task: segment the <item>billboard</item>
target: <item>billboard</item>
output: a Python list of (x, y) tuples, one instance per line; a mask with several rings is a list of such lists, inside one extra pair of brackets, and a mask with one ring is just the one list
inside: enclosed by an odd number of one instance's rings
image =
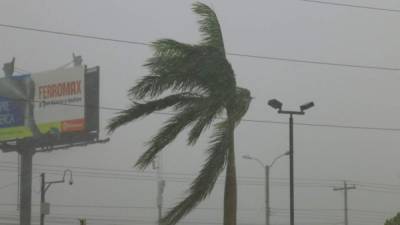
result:
[(34, 74), (31, 75), (35, 86), (34, 97), (34, 119), (41, 133), (45, 133), (55, 129), (60, 133), (67, 132), (82, 131), (85, 127), (85, 113), (85, 80), (84, 78), (85, 72), (83, 67), (75, 67), (73, 68), (50, 71)]
[[(57, 134), (57, 137), (68, 137), (63, 142), (71, 141), (75, 136), (82, 136), (83, 133), (88, 133), (86, 117), (90, 118), (90, 132), (98, 133), (99, 71), (98, 67), (93, 68), (86, 76), (87, 71), (85, 67), (73, 67), (73, 68), (53, 70), (29, 75), (17, 76), (0, 79), (0, 141), (8, 141), (32, 137), (36, 130), (40, 131), (41, 137), (45, 137), (49, 134)], [(93, 107), (88, 108), (88, 101), (92, 101)], [(89, 117), (93, 114), (94, 118)]]

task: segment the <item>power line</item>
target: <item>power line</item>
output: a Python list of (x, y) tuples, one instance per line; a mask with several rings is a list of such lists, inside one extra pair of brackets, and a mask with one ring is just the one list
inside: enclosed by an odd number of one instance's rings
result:
[[(14, 181), (14, 182), (9, 183), (2, 186), (0, 186), (0, 190), (3, 189), (4, 189), (11, 186), (18, 184), (18, 181)], [(34, 179), (38, 177), (39, 176), (36, 176), (34, 177), (31, 178)]]
[[(125, 209), (123, 208), (132, 209), (156, 210), (156, 206), (145, 206), (123, 205), (118, 205), (96, 204), (71, 204), (57, 203), (53, 203), (51, 207), (62, 208), (91, 208), (98, 209), (102, 208), (117, 209)], [(323, 209), (309, 208), (295, 208), (296, 215), (317, 215), (343, 216), (339, 213), (344, 210), (341, 209), (329, 209), (321, 208)], [(372, 216), (376, 218), (388, 215), (388, 214), (392, 214), (395, 212), (383, 211), (378, 211), (358, 209), (348, 209), (355, 214), (362, 214), (360, 216)], [(196, 207), (196, 210), (204, 210), (208, 211), (223, 210), (223, 208), (213, 207)], [(255, 212), (262, 209), (260, 208), (238, 208), (238, 212)], [(272, 212), (283, 214), (285, 213), (289, 213), (289, 210), (284, 208), (272, 208)], [(16, 206), (16, 203), (0, 203), (0, 206)], [(35, 207), (39, 207), (41, 203), (37, 203), (32, 205)], [(1, 210), (0, 215), (4, 215)], [(166, 209), (172, 209), (171, 207)]]
[[(299, 216), (300, 216), (316, 223), (315, 219), (319, 220), (324, 219), (324, 222), (332, 221), (332, 225), (337, 219), (338, 215), (318, 214), (313, 213), (309, 214), (300, 213)], [(99, 215), (85, 215), (88, 219), (101, 221), (101, 220), (105, 221), (109, 221), (113, 220), (113, 222), (118, 221), (125, 221), (130, 220), (133, 218), (126, 217), (124, 218), (111, 216)], [(361, 216), (356, 216), (354, 220), (351, 221), (354, 222), (361, 222), (359, 223), (366, 222), (371, 222), (371, 220), (379, 220), (379, 221), (385, 216), (379, 217), (373, 217)], [(55, 214), (48, 219), (68, 220), (72, 217), (77, 217), (77, 215), (65, 214)], [(10, 212), (2, 213), (0, 211), (0, 215), (4, 218), (8, 218), (17, 216)], [(275, 217), (288, 217), (284, 214), (277, 214), (279, 215), (275, 215)], [(135, 217), (135, 219), (146, 220), (150, 218), (143, 218)], [(198, 222), (205, 222), (201, 220), (202, 221), (195, 221)], [(246, 221), (244, 218), (242, 221)], [(222, 210), (222, 208), (218, 209)], [(57, 205), (52, 205), (55, 206)]]
[[(40, 164), (34, 163), (33, 166), (56, 168), (60, 168), (60, 172), (63, 169), (70, 169), (87, 170), (91, 170), (99, 173), (99, 171), (110, 172), (125, 173), (130, 173), (130, 175), (134, 175), (132, 173), (149, 174), (154, 176), (157, 173), (149, 171), (143, 171), (134, 169), (130, 170), (122, 169), (116, 169), (106, 168), (94, 167), (72, 166), (62, 165)], [(319, 184), (324, 183), (337, 184), (338, 180), (334, 179), (318, 178), (296, 178), (296, 180), (303, 181), (307, 183), (315, 183)], [(174, 175), (189, 178), (194, 178), (197, 174), (192, 173), (164, 172), (162, 173), (167, 176), (170, 175)], [(0, 161), (0, 166), (8, 168), (16, 168), (16, 163), (12, 161)], [(249, 180), (264, 181), (264, 177), (246, 176), (239, 176), (238, 178)], [(286, 181), (288, 178), (271, 178), (271, 180), (279, 182)]]
[(253, 55), (236, 53), (226, 53), (229, 55), (243, 57), (254, 58), (259, 59), (263, 59), (277, 61), (282, 61), (294, 63), (304, 63), (309, 64), (324, 65), (328, 66), (345, 67), (351, 68), (366, 69), (376, 70), (393, 71), (399, 71), (400, 69), (400, 68), (388, 67), (377, 66), (371, 65), (364, 65), (350, 64), (340, 63), (321, 61), (317, 61), (304, 59), (286, 58), (282, 57), (262, 56)]
[[(136, 169), (129, 170), (106, 168), (94, 167), (74, 166), (62, 165), (40, 164), (35, 163), (33, 167), (41, 167), (40, 170), (45, 170), (53, 172), (61, 172), (65, 169), (73, 169), (78, 173), (90, 174), (103, 175), (119, 175), (123, 177), (130, 177), (132, 176), (140, 178), (150, 178), (154, 180), (155, 172), (135, 170)], [(377, 189), (384, 189), (390, 191), (395, 191), (400, 190), (400, 185), (394, 184), (377, 183), (364, 181), (352, 180), (347, 180), (350, 182), (360, 187), (372, 188)], [(325, 185), (325, 187), (330, 187), (333, 185), (338, 185), (338, 183), (343, 181), (337, 179), (317, 178), (296, 178), (298, 184), (315, 185)], [(182, 179), (191, 179), (195, 178), (197, 174), (192, 173), (164, 172), (165, 178)], [(239, 179), (243, 181), (257, 183), (261, 184), (265, 181), (263, 177), (245, 176), (238, 176), (238, 180)], [(11, 161), (0, 161), (0, 167), (5, 168), (12, 169), (16, 169), (16, 163)], [(287, 184), (287, 178), (270, 178), (274, 183), (281, 184)], [(54, 169), (49, 169), (45, 167), (53, 168)], [(221, 178), (225, 178), (222, 175)]]
[(150, 46), (150, 44), (144, 42), (134, 41), (123, 40), (121, 39), (107, 38), (98, 36), (81, 34), (75, 33), (71, 33), (56, 31), (51, 30), (43, 29), (28, 27), (19, 26), (7, 24), (0, 24), (0, 27), (5, 27), (13, 29), (24, 30), (37, 32), (54, 34), (56, 35), (60, 35), (74, 37), (82, 38), (99, 40), (103, 41), (107, 41), (120, 43), (127, 44), (139, 45)]
[[(150, 171), (145, 171), (133, 169), (132, 170), (120, 169), (105, 168), (95, 167), (75, 166), (61, 165), (43, 164), (33, 163), (34, 166), (42, 167), (59, 168), (57, 171), (63, 171), (63, 169), (74, 169), (86, 171), (85, 170), (93, 171), (97, 172), (102, 171), (106, 174), (111, 174), (106, 172), (128, 173), (131, 175), (136, 175), (134, 173), (139, 173), (142, 177), (144, 173), (145, 174), (149, 174), (153, 176), (157, 173)], [(323, 184), (336, 185), (342, 181), (338, 179), (318, 178), (295, 178), (303, 183), (314, 184)], [(167, 176), (177, 176), (189, 178), (193, 178), (198, 175), (194, 173), (172, 172), (164, 172), (163, 174)], [(374, 183), (361, 181), (348, 180), (359, 185), (384, 185), (400, 189), (400, 185), (395, 185)], [(264, 182), (265, 177), (247, 176), (238, 176), (239, 179), (250, 181), (260, 181)], [(0, 161), (0, 167), (10, 168), (15, 169), (17, 164), (16, 162), (10, 161)], [(277, 182), (288, 182), (286, 178), (282, 178), (274, 177), (270, 180)], [(113, 176), (116, 173), (112, 173)], [(225, 178), (222, 175), (221, 178)], [(51, 171), (55, 171), (54, 169)]]
[[(400, 132), (400, 128), (379, 127), (365, 126), (340, 125), (336, 124), (322, 123), (310, 123), (298, 122), (294, 122), (294, 125), (298, 126), (317, 127), (334, 128), (343, 129), (364, 130), (379, 131), (396, 132)], [(120, 111), (127, 110), (124, 108), (120, 108), (104, 106), (88, 106), (66, 103), (58, 102), (55, 104), (61, 105), (72, 107), (91, 108), (98, 108), (99, 110), (114, 111)], [(249, 119), (243, 118), (245, 119), (240, 120), (244, 122), (257, 123), (275, 124), (282, 125), (287, 125), (288, 122), (281, 121), (265, 120)], [(154, 114), (163, 115), (169, 115), (167, 116), (175, 115), (174, 113), (162, 112), (153, 112)], [(29, 101), (22, 99), (12, 99), (7, 97), (10, 100), (15, 101)], [(32, 102), (40, 103), (43, 101), (37, 100), (28, 100)], [(3, 96), (1, 97), (5, 97), (7, 96)]]
[[(36, 170), (44, 170), (54, 172), (64, 171), (64, 169), (73, 169), (78, 173), (96, 175), (105, 175), (127, 177), (148, 178), (153, 180), (155, 174), (154, 172), (150, 172), (130, 170), (125, 170), (87, 167), (69, 166), (41, 164), (32, 164), (35, 166), (43, 167)], [(296, 183), (299, 185), (326, 185), (323, 187), (329, 187), (333, 185), (337, 185), (338, 180), (318, 179), (305, 179), (297, 178), (298, 182)], [(195, 178), (198, 174), (182, 173), (176, 173), (164, 172), (165, 178), (188, 180)], [(259, 184), (263, 184), (264, 178), (260, 177), (239, 176), (238, 179), (245, 182), (250, 183)], [(0, 161), (0, 167), (8, 169), (15, 169), (17, 168), (14, 162), (6, 161)], [(288, 181), (286, 178), (271, 178), (272, 182), (276, 184), (286, 185)], [(49, 167), (55, 169), (49, 169), (44, 167)], [(225, 177), (222, 175), (221, 179)]]
[(339, 6), (355, 8), (371, 10), (380, 11), (390, 12), (399, 13), (400, 11), (399, 9), (395, 9), (383, 8), (369, 6), (352, 4), (344, 3), (332, 2), (328, 1), (312, 0), (299, 0), (302, 1), (312, 3), (322, 4), (327, 5)]
[[(131, 180), (150, 181), (154, 181), (155, 179), (154, 175), (130, 174), (126, 174), (127, 170), (122, 170), (110, 169), (107, 173), (108, 169), (100, 168), (74, 167), (46, 165), (41, 164), (40, 167), (54, 167), (54, 169), (42, 168), (35, 168), (35, 171), (45, 172), (56, 175), (62, 172), (66, 168), (75, 168), (74, 175), (78, 177), (84, 177), (105, 179), (118, 180)], [(399, 188), (400, 190), (400, 185), (383, 184), (364, 182), (359, 181), (354, 183), (361, 187), (360, 190), (373, 192), (393, 194), (400, 194)], [(307, 181), (308, 179), (300, 179), (296, 179), (296, 186), (300, 188), (320, 188), (324, 189), (331, 188), (338, 184), (339, 180), (334, 180), (330, 181), (326, 179), (311, 179), (312, 181)], [(165, 179), (170, 182), (181, 183), (187, 183), (191, 181), (195, 178), (195, 174), (175, 173), (165, 173)], [(263, 186), (263, 182), (261, 177), (238, 177), (238, 185), (259, 186)], [(16, 172), (9, 169), (16, 169), (16, 167), (7, 162), (0, 161), (0, 166), (2, 172)], [(281, 181), (285, 178), (273, 178), (271, 183), (273, 186), (286, 187), (288, 186), (288, 180)], [(216, 184), (223, 184), (223, 182), (219, 180)], [(98, 171), (84, 171), (89, 169)], [(222, 175), (219, 179), (225, 179)], [(132, 173), (138, 173), (134, 171), (129, 171)], [(38, 167), (38, 164), (34, 165)], [(378, 187), (375, 185), (381, 185)]]
[[(104, 209), (134, 209), (151, 210), (155, 210), (158, 209), (154, 206), (139, 206), (119, 205), (113, 205), (93, 204), (59, 204), (55, 203), (50, 206), (57, 208), (83, 208)], [(209, 207), (196, 207), (196, 210), (206, 210), (208, 211), (223, 210), (223, 208)], [(255, 212), (260, 209), (256, 208), (238, 208), (239, 213), (240, 212)], [(15, 206), (18, 204), (12, 203), (0, 203), (0, 206)], [(33, 206), (38, 207), (40, 207), (40, 204), (33, 204)], [(171, 208), (164, 208), (167, 209), (173, 209)]]
[[(112, 177), (116, 177), (124, 179), (130, 179), (134, 178), (152, 181), (154, 180), (155, 173), (147, 171), (127, 170), (105, 168), (93, 167), (72, 166), (43, 164), (34, 164), (35, 167), (42, 167), (35, 170), (54, 172), (52, 173), (61, 172), (66, 168), (73, 169), (76, 174), (87, 175)], [(375, 183), (362, 181), (348, 180), (352, 183), (355, 184), (361, 188), (373, 189), (375, 191), (384, 191), (396, 193), (400, 193), (400, 185), (393, 184)], [(325, 188), (337, 185), (340, 180), (333, 179), (305, 178), (297, 178), (297, 185), (311, 187), (323, 187)], [(184, 173), (164, 172), (165, 178), (180, 181), (185, 181), (192, 180), (197, 175), (190, 173)], [(243, 182), (255, 185), (262, 185), (264, 178), (260, 177), (243, 176), (239, 176), (238, 179)], [(4, 169), (16, 169), (16, 163), (11, 161), (0, 161), (0, 167)], [(287, 186), (287, 178), (271, 178), (274, 184), (281, 186)], [(45, 167), (55, 168), (51, 169)], [(224, 178), (222, 175), (220, 179)]]
[[(323, 123), (308, 123), (294, 122), (294, 125), (301, 126), (318, 127), (337, 128), (349, 129), (362, 130), (367, 130), (386, 131), (390, 131), (399, 132), (400, 128), (377, 127), (367, 126), (356, 126), (342, 125)], [(285, 122), (268, 120), (260, 120), (248, 119), (244, 119), (241, 121), (250, 122), (260, 123), (279, 124), (283, 124), (287, 125), (289, 123)]]
[[(124, 174), (106, 173), (98, 173), (94, 172), (78, 171), (74, 170), (74, 176), (79, 177), (94, 178), (105, 179), (118, 180), (153, 181), (156, 179), (150, 176), (126, 175)], [(323, 188), (325, 189), (334, 185), (328, 185), (309, 183), (300, 182), (296, 182), (296, 186), (300, 188)], [(190, 182), (195, 178), (175, 177), (164, 177), (168, 182), (181, 183), (188, 183)], [(238, 181), (238, 185), (257, 186), (264, 186), (263, 182), (259, 181), (251, 181), (239, 179)], [(35, 169), (34, 172), (36, 173), (41, 172), (45, 172), (49, 174), (55, 175), (59, 175), (63, 170), (47, 169), (42, 169)], [(287, 182), (271, 182), (275, 186), (286, 187), (288, 186)], [(16, 172), (8, 169), (17, 169), (14, 167), (8, 167), (0, 166), (2, 168), (1, 172)], [(218, 184), (224, 184), (224, 182), (220, 180), (215, 183)], [(224, 179), (221, 176), (220, 179)]]
[(8, 184), (6, 184), (2, 186), (0, 186), (0, 189), (3, 189), (14, 185), (18, 184), (18, 181), (14, 181), (16, 182), (12, 182)]
[(381, 189), (365, 188), (361, 188), (358, 190), (362, 191), (371, 192), (383, 193), (388, 194), (399, 195), (400, 193), (400, 191), (392, 191)]
[[(93, 215), (84, 217), (89, 221), (92, 220), (98, 222), (112, 222), (113, 225), (116, 222), (127, 222), (125, 223), (134, 222), (151, 222), (151, 218), (137, 218), (139, 217), (131, 218), (125, 218), (109, 216), (99, 215)], [(66, 222), (66, 220), (74, 219), (79, 215), (63, 214), (55, 214), (51, 216), (50, 215), (49, 220), (61, 222)], [(310, 220), (306, 222), (302, 220), (300, 224), (309, 224), (328, 225), (332, 225), (336, 222), (336, 218), (334, 221), (332, 217), (322, 217), (318, 219), (324, 219), (324, 222), (330, 222), (325, 220), (330, 219), (332, 223), (319, 223), (312, 219), (316, 219), (316, 217), (311, 216), (306, 218)], [(188, 223), (193, 224), (223, 224), (218, 222), (206, 222), (202, 219), (200, 220), (182, 220), (181, 223), (186, 224)], [(238, 222), (238, 224), (247, 225), (259, 225), (256, 223), (252, 223), (244, 222), (247, 220), (243, 220)], [(3, 216), (3, 218), (11, 219), (16, 218), (16, 215), (11, 215), (7, 214), (6, 216)], [(355, 220), (358, 222), (362, 222), (361, 220)], [(279, 217), (287, 217), (283, 215)], [(278, 224), (282, 225), (282, 223), (274, 223)], [(364, 220), (363, 222), (369, 222)]]
[[(331, 62), (320, 61), (304, 59), (294, 58), (279, 57), (269, 56), (264, 56), (249, 54), (229, 52), (228, 51), (227, 55), (251, 58), (268, 60), (277, 61), (281, 61), (295, 63), (300, 63), (320, 65), (340, 67), (350, 68), (365, 69), (371, 70), (394, 71), (400, 71), (400, 68), (394, 67), (390, 67), (371, 65), (362, 65)], [(9, 24), (0, 24), (0, 28), (1, 27), (12, 29), (21, 30), (51, 34), (64, 36), (97, 40), (113, 42), (123, 44), (135, 45), (148, 46), (152, 45), (149, 43), (138, 41), (134, 41), (119, 39), (98, 36), (96, 35), (89, 35), (76, 33), (57, 31), (53, 30), (30, 27), (13, 25)], [(302, 1), (308, 1), (304, 0)]]
[[(349, 208), (349, 211), (351, 211), (354, 213), (367, 214), (369, 215), (374, 214), (383, 215), (392, 214), (397, 211), (379, 211), (373, 210), (359, 209)], [(340, 212), (340, 214), (343, 210), (344, 209), (328, 208), (295, 208), (295, 211), (314, 212)], [(273, 211), (282, 211), (289, 212), (289, 209), (283, 208), (272, 208)]]

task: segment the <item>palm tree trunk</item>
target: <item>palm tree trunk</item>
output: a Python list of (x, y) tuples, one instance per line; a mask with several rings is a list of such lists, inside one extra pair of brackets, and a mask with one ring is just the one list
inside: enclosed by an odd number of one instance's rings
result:
[(234, 142), (234, 123), (232, 120), (230, 126), (231, 137), (231, 141), (229, 150), (228, 154), (226, 174), (225, 188), (224, 203), (224, 220), (223, 225), (236, 225), (237, 213), (237, 194), (236, 171), (235, 161)]

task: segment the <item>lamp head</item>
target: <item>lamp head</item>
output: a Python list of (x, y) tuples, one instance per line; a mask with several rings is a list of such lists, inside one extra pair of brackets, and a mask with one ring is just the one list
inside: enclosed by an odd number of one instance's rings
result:
[(70, 176), (69, 179), (69, 185), (72, 185), (73, 183), (73, 178), (72, 171), (68, 169), (67, 168), (64, 172), (63, 179), (62, 179), (65, 183), (65, 178), (67, 174), (68, 172)]
[(312, 102), (308, 102), (310, 103), (306, 103), (300, 106), (300, 110), (303, 111), (307, 110), (308, 109), (313, 107), (314, 105), (314, 103)]
[(268, 105), (275, 109), (281, 110), (282, 106), (282, 104), (279, 100), (275, 99), (272, 99), (268, 101)]

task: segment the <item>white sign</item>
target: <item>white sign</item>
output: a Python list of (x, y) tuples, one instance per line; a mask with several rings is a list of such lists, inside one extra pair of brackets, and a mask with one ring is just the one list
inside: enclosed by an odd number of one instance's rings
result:
[(46, 133), (50, 130), (58, 130), (59, 133), (66, 132), (80, 131), (84, 129), (85, 121), (85, 89), (84, 76), (85, 72), (83, 67), (74, 67), (67, 69), (61, 69), (33, 74), (31, 76), (35, 86), (34, 107), (34, 115), (35, 121), (42, 133)]

